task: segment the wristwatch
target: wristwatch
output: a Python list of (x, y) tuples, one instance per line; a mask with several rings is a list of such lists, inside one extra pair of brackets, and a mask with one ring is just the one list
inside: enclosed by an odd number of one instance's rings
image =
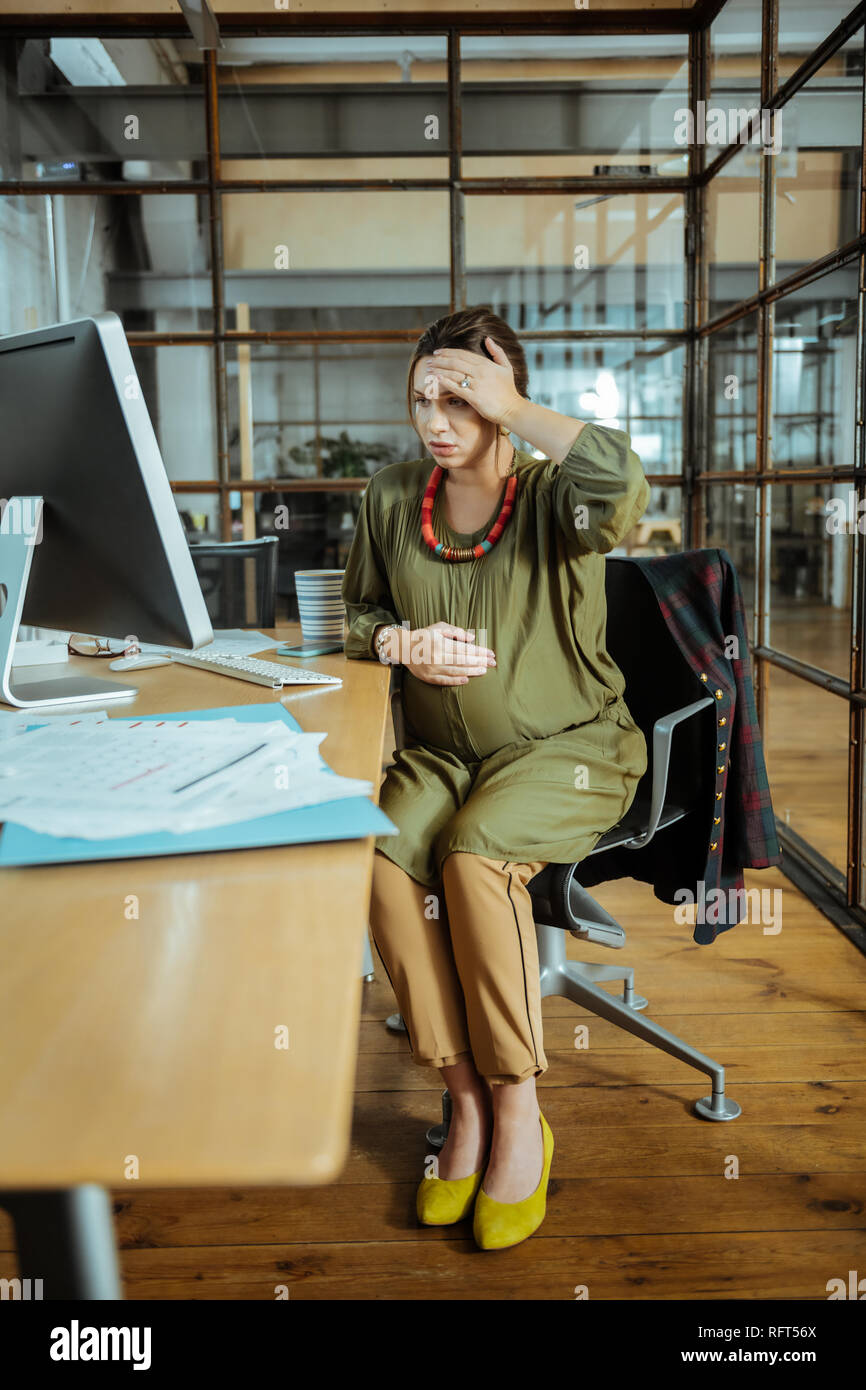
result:
[(399, 664), (399, 662), (392, 662), (385, 653), (384, 646), (387, 639), (387, 634), (392, 631), (400, 631), (393, 625), (385, 625), (380, 629), (375, 641), (375, 651), (379, 661), (385, 664)]

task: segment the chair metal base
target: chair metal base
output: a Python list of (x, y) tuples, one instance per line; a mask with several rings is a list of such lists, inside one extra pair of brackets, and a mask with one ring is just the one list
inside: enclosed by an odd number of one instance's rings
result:
[[(567, 961), (565, 935), (561, 929), (536, 923), (542, 998), (552, 996), (564, 997), (707, 1074), (712, 1080), (712, 1095), (695, 1102), (694, 1111), (704, 1119), (720, 1121), (735, 1119), (741, 1112), (740, 1106), (725, 1095), (725, 1073), (723, 1067), (656, 1023), (639, 1016), (638, 1010), (646, 1006), (648, 1000), (634, 993), (633, 981), (634, 971), (631, 967)], [(624, 985), (622, 1000), (598, 987), (598, 982), (622, 980)]]
[(722, 1121), (734, 1119), (741, 1114), (741, 1108), (737, 1103), (722, 1092), (717, 1094), (714, 1090), (712, 1096), (703, 1098), (695, 1103), (695, 1111), (705, 1119)]

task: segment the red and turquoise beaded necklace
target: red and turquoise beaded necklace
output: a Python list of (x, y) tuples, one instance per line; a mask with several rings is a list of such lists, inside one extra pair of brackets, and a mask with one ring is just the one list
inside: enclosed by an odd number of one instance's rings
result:
[(441, 479), (445, 471), (439, 464), (435, 464), (423, 496), (421, 508), (422, 534), (428, 546), (442, 560), (460, 562), (481, 558), (493, 548), (504, 530), (512, 513), (517, 484), (517, 478), (513, 463), (508, 479), (504, 501), (498, 515), (486, 536), (482, 541), (471, 547), (448, 546), (437, 540), (432, 528), (432, 516), (434, 500)]

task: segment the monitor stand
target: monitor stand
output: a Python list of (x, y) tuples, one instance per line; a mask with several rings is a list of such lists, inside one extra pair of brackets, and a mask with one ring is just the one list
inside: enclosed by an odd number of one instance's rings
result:
[[(110, 701), (137, 695), (137, 687), (125, 686), (116, 682), (75, 675), (46, 675), (44, 666), (13, 667), (16, 640), (21, 620), (35, 545), (42, 533), (43, 497), (9, 498), (0, 517), (0, 659), (0, 700), (17, 708), (27, 708)], [(25, 515), (33, 525), (26, 533), (21, 520)]]

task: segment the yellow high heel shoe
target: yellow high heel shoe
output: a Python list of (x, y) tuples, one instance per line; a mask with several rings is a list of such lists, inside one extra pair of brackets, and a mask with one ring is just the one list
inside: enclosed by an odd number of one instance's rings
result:
[(502, 1249), (518, 1244), (534, 1233), (543, 1222), (546, 1212), (546, 1197), (554, 1146), (553, 1136), (545, 1117), (539, 1112), (543, 1138), (543, 1162), (541, 1178), (535, 1191), (521, 1201), (514, 1203), (502, 1203), (493, 1199), (480, 1187), (476, 1198), (473, 1227), (473, 1232), (477, 1245), (483, 1250)]
[(460, 1179), (447, 1180), (436, 1177), (423, 1177), (416, 1194), (416, 1210), (419, 1222), (426, 1225), (439, 1226), (453, 1224), (462, 1220), (469, 1215), (486, 1168), (486, 1162), (479, 1171)]

